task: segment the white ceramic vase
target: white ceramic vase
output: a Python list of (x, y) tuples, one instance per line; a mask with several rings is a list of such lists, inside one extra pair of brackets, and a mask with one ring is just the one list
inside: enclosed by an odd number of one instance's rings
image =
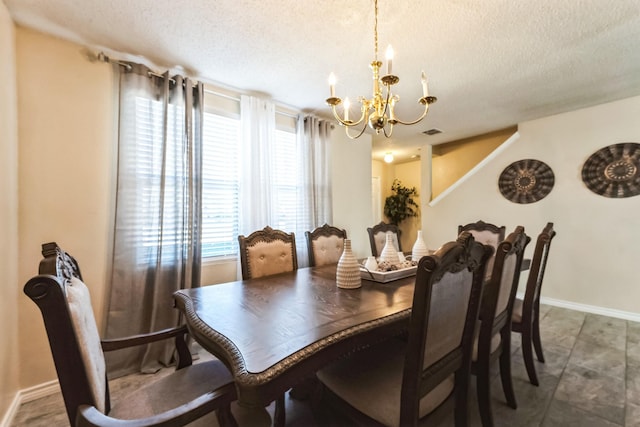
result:
[(372, 271), (377, 271), (378, 267), (377, 261), (376, 260), (374, 256), (369, 256), (366, 261), (364, 266), (367, 270)]
[(422, 236), (422, 230), (418, 230), (417, 234), (417, 238), (413, 246), (412, 251), (412, 256), (411, 260), (417, 262), (423, 257), (428, 255), (429, 253), (428, 249), (424, 240)]
[(361, 283), (360, 266), (351, 249), (351, 241), (348, 239), (344, 239), (344, 250), (337, 264), (336, 277), (336, 283), (339, 288), (349, 289), (353, 289), (361, 287)]
[(390, 233), (386, 233), (386, 240), (385, 245), (382, 250), (380, 254), (380, 262), (385, 262), (391, 264), (397, 264), (399, 261), (398, 252), (393, 242), (393, 235)]

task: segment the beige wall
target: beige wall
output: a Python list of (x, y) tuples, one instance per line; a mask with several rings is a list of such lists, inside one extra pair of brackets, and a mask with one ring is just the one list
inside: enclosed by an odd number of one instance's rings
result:
[[(421, 175), (422, 166), (420, 160), (413, 161), (397, 164), (393, 163), (389, 164), (376, 160), (372, 160), (372, 175), (380, 178), (381, 188), (381, 204), (380, 209), (382, 213), (382, 221), (389, 222), (388, 218), (384, 216), (383, 211), (386, 198), (392, 194), (392, 184), (395, 179), (400, 180), (402, 185), (406, 187), (416, 187), (419, 195), (415, 200), (420, 205), (421, 195)], [(413, 218), (409, 218), (402, 222), (399, 227), (401, 230), (401, 245), (404, 252), (410, 251), (415, 241), (417, 235), (417, 231), (421, 226), (420, 216)]]
[[(20, 288), (36, 272), (40, 258), (40, 246), (43, 242), (56, 241), (78, 259), (92, 294), (93, 304), (99, 323), (102, 318), (110, 243), (110, 233), (114, 190), (113, 183), (115, 159), (115, 128), (113, 83), (109, 64), (88, 62), (82, 55), (80, 46), (22, 28), (17, 28), (18, 105), (20, 149), (19, 174), (19, 228), (20, 254), (18, 270)], [(355, 144), (337, 129), (332, 134), (334, 217), (334, 225), (347, 229), (356, 255), (362, 257), (368, 255), (369, 247), (365, 224), (371, 223), (371, 140), (366, 135)], [(19, 347), (22, 362), (19, 367), (19, 386), (24, 389), (56, 378), (40, 314), (35, 305), (21, 293), (17, 298), (21, 328)], [(208, 263), (203, 270), (203, 283), (212, 284), (236, 279), (235, 261)]]
[[(395, 178), (399, 180), (406, 187), (415, 187), (418, 192), (418, 197), (414, 198), (419, 207), (422, 194), (420, 185), (421, 181), (421, 162), (418, 160), (413, 162), (402, 163), (395, 166)], [(408, 218), (399, 225), (401, 232), (401, 245), (404, 252), (411, 251), (417, 236), (417, 230), (421, 228), (421, 223), (420, 216), (413, 218)]]
[(16, 77), (15, 68), (15, 33), (14, 26), (4, 4), (0, 2), (0, 195), (1, 199), (0, 212), (0, 233), (2, 243), (0, 247), (0, 270), (2, 277), (0, 284), (0, 292), (3, 297), (2, 309), (0, 309), (0, 368), (0, 422), (10, 406), (19, 387), (18, 369), (18, 331), (16, 327), (18, 317), (17, 304), (20, 286), (17, 269), (18, 250), (18, 211), (17, 207), (18, 193), (18, 173), (17, 96), (15, 86)]
[[(423, 200), (423, 227), (428, 246), (434, 248), (456, 237), (458, 225), (482, 219), (486, 221), (505, 225), (510, 232), (518, 224), (524, 225), (528, 234), (536, 237), (548, 220), (554, 222), (557, 234), (552, 246), (542, 296), (564, 302), (602, 308), (640, 315), (640, 288), (638, 282), (637, 262), (638, 256), (637, 243), (640, 236), (640, 196), (620, 199), (610, 199), (596, 195), (587, 189), (581, 179), (581, 170), (585, 160), (598, 149), (615, 143), (640, 141), (640, 128), (637, 123), (640, 112), (640, 96), (519, 124), (518, 129), (519, 138), (458, 187), (431, 207)], [(555, 175), (555, 186), (547, 197), (533, 204), (522, 205), (509, 202), (500, 193), (497, 186), (499, 174), (512, 162), (529, 158), (537, 159), (549, 164)], [(526, 255), (531, 256), (534, 244), (530, 244)]]
[(221, 261), (205, 261), (202, 266), (201, 273), (201, 285), (203, 286), (223, 283), (238, 280), (240, 272), (239, 273), (238, 263), (236, 258)]
[[(109, 221), (111, 217), (114, 140), (113, 89), (111, 67), (103, 63), (90, 63), (81, 55), (79, 46), (18, 27), (16, 34), (17, 49), (19, 152), (19, 244), (18, 281), (20, 287), (37, 272), (42, 242), (55, 241), (75, 256), (81, 266), (84, 278), (91, 290), (94, 308), (99, 322), (102, 316), (103, 299), (109, 244)], [(45, 382), (56, 378), (40, 314), (35, 304), (21, 293), (18, 299), (20, 348), (20, 387), (24, 388)]]
[(435, 198), (453, 184), (470, 170), (517, 131), (517, 126), (444, 144), (433, 146), (432, 171), (432, 197)]

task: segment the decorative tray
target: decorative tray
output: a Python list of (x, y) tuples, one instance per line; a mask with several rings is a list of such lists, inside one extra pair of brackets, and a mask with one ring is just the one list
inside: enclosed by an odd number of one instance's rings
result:
[(407, 277), (416, 275), (417, 270), (417, 266), (413, 266), (406, 268), (396, 270), (388, 271), (371, 271), (360, 265), (360, 273), (362, 279), (384, 283), (400, 279)]

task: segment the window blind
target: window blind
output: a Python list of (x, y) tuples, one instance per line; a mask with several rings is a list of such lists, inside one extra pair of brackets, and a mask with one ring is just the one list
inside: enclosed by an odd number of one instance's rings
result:
[(236, 118), (232, 118), (210, 113), (205, 113), (203, 127), (203, 183), (202, 254), (203, 258), (213, 257), (236, 256), (238, 252), (238, 245), (237, 240), (239, 225), (239, 186), (238, 181), (239, 165), (238, 160), (240, 129), (240, 121)]
[[(180, 210), (184, 204), (182, 187), (185, 181), (184, 168), (176, 163), (180, 157), (175, 151), (181, 149), (177, 141), (181, 141), (184, 129), (183, 122), (176, 118), (184, 116), (183, 109), (169, 104), (167, 115), (169, 121), (174, 123), (168, 127), (173, 130), (166, 135), (167, 141), (166, 152), (158, 142), (163, 140), (163, 103), (146, 98), (135, 97), (135, 126), (126, 132), (134, 132), (136, 142), (134, 152), (127, 152), (127, 156), (134, 155), (125, 164), (131, 168), (129, 176), (135, 176), (137, 191), (132, 191), (128, 196), (136, 198), (135, 203), (129, 203), (135, 210), (127, 223), (121, 225), (133, 231), (128, 234), (141, 243), (138, 254), (139, 262), (146, 263), (151, 257), (155, 257), (159, 240), (158, 236), (162, 234), (163, 250), (168, 251), (178, 250), (180, 242), (178, 237), (183, 231), (176, 228), (180, 226), (174, 219), (182, 216)], [(174, 173), (166, 176), (163, 184), (161, 180), (164, 156)], [(158, 205), (161, 207), (165, 220), (160, 221)]]
[(299, 162), (297, 162), (296, 135), (290, 131), (284, 130), (275, 130), (276, 155), (275, 158), (272, 182), (275, 182), (276, 188), (275, 193), (278, 199), (276, 206), (277, 217), (275, 227), (288, 232), (297, 231), (298, 193), (297, 189), (298, 181), (298, 170)]
[[(240, 210), (240, 152), (241, 122), (235, 101), (227, 98), (214, 99), (212, 93), (207, 93), (203, 126), (202, 213), (202, 258), (236, 257), (238, 253), (239, 216)], [(184, 114), (172, 105), (168, 113), (168, 119), (177, 123), (170, 129), (175, 130), (168, 136), (169, 144), (165, 154), (157, 142), (161, 137), (163, 114), (161, 103), (147, 98), (135, 98), (135, 126), (126, 132), (135, 132), (136, 148), (133, 157), (127, 164), (135, 168), (136, 179), (142, 186), (142, 192), (137, 195), (135, 219), (128, 224), (143, 242), (144, 254), (138, 254), (145, 258), (152, 256), (157, 247), (159, 233), (163, 233), (164, 246), (174, 246), (163, 250), (175, 250), (180, 247), (177, 230), (161, 229), (158, 218), (153, 218), (152, 207), (161, 202), (166, 216), (179, 216), (184, 202), (181, 198), (181, 186), (185, 185), (185, 176), (179, 172), (165, 177), (164, 200), (160, 195), (163, 155), (173, 164), (181, 157), (176, 153), (183, 130), (177, 118)], [(303, 199), (303, 183), (300, 179), (303, 161), (300, 157), (295, 125), (295, 117), (287, 113), (277, 113), (277, 128), (274, 133), (275, 150), (271, 173), (274, 186), (276, 218), (271, 226), (288, 232), (295, 231), (298, 245), (304, 244), (304, 230), (309, 227), (301, 223), (300, 214), (308, 208)], [(184, 171), (177, 164), (176, 171)]]

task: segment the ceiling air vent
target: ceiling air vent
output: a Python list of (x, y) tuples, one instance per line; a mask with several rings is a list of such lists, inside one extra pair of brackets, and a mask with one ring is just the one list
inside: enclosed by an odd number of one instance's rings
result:
[(424, 134), (429, 135), (429, 136), (438, 134), (443, 132), (442, 130), (435, 128), (434, 128), (421, 132)]

